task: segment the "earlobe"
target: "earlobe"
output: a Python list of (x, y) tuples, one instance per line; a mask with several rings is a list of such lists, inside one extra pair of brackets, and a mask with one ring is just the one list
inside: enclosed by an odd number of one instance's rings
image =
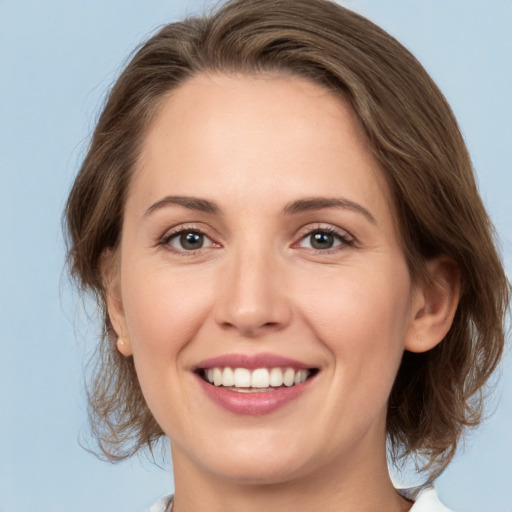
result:
[(451, 259), (444, 257), (440, 257), (429, 261), (426, 266), (430, 276), (430, 280), (417, 286), (414, 295), (411, 313), (411, 322), (406, 339), (405, 349), (414, 352), (425, 352), (433, 348), (443, 340), (452, 325), (460, 296), (460, 271), (458, 265)]
[(128, 339), (127, 338), (119, 337), (116, 344), (117, 348), (117, 349), (123, 356), (127, 357), (132, 355), (132, 353), (131, 346)]

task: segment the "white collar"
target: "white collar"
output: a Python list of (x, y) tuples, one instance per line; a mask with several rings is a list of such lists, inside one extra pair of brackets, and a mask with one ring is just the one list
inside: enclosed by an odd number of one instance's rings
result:
[[(439, 499), (436, 490), (433, 486), (429, 486), (414, 493), (415, 497), (414, 505), (410, 510), (410, 512), (452, 512), (448, 508), (443, 505)], [(410, 495), (410, 490), (399, 490), (402, 494), (402, 491), (409, 491), (409, 493), (405, 493), (405, 496)]]
[[(403, 496), (415, 499), (414, 505), (410, 510), (410, 512), (452, 512), (439, 501), (436, 490), (433, 486), (430, 486), (422, 489), (417, 488), (407, 489), (398, 489), (398, 492)], [(162, 498), (149, 509), (148, 512), (167, 512), (172, 496), (169, 495)]]

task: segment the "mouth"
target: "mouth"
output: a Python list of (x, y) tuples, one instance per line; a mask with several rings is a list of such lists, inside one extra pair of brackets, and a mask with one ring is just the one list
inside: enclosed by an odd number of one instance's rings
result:
[(258, 354), (227, 354), (205, 360), (199, 363), (193, 370), (200, 387), (206, 396), (214, 403), (229, 412), (239, 415), (259, 416), (268, 414), (284, 407), (288, 404), (297, 401), (312, 388), (320, 369), (309, 366), (303, 362), (271, 353), (262, 353)]
[(198, 368), (196, 372), (201, 377), (203, 381), (211, 385), (231, 391), (241, 393), (252, 393), (273, 392), (285, 388), (291, 388), (304, 383), (318, 373), (318, 369), (311, 368), (274, 367), (250, 368), (242, 367), (216, 366), (208, 368)]

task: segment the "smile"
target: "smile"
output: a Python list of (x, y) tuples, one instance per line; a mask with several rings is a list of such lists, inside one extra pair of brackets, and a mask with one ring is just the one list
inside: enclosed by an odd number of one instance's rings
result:
[(282, 387), (290, 387), (298, 385), (306, 381), (313, 371), (308, 369), (280, 368), (280, 367), (251, 369), (240, 367), (236, 368), (226, 367), (216, 367), (202, 370), (202, 376), (205, 381), (218, 387), (224, 387), (236, 392), (246, 392), (244, 393), (257, 392), (274, 391)]
[(194, 367), (193, 372), (202, 391), (209, 400), (226, 411), (239, 415), (252, 416), (258, 416), (268, 414), (282, 408), (287, 404), (298, 401), (313, 386), (317, 376), (320, 372), (319, 368), (310, 367), (303, 362), (269, 353), (265, 354), (229, 354), (204, 360)]

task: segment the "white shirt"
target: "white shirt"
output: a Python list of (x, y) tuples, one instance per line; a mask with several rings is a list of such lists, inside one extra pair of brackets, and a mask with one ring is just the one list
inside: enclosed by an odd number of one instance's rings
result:
[[(430, 487), (420, 491), (412, 508), (411, 507), (410, 512), (452, 512), (439, 501), (435, 488)], [(171, 512), (168, 508), (172, 499), (172, 495), (168, 495), (157, 501), (147, 512)]]
[(436, 490), (432, 486), (421, 491), (416, 500), (413, 506), (410, 510), (410, 512), (452, 512), (440, 502)]

